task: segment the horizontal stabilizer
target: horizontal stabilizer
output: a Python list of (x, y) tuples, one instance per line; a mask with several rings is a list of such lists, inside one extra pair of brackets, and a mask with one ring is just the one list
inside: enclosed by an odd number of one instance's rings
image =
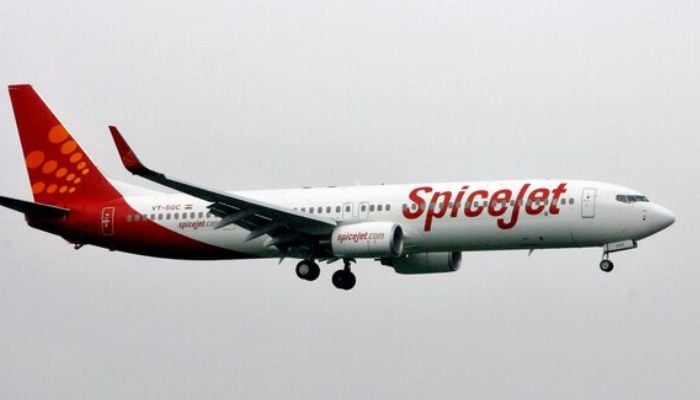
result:
[(68, 214), (70, 211), (69, 209), (38, 203), (32, 202), (0, 196), (0, 205), (23, 213), (28, 215), (42, 217), (62, 217)]

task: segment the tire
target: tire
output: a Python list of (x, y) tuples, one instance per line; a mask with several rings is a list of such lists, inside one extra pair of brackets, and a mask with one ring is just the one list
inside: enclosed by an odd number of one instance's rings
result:
[(320, 269), (318, 265), (312, 261), (308, 260), (302, 260), (297, 264), (296, 269), (296, 273), (298, 277), (304, 280), (311, 281), (317, 279), (320, 274)]
[(335, 287), (339, 289), (344, 289), (345, 279), (345, 271), (343, 270), (337, 270), (332, 276), (332, 282)]
[(343, 270), (338, 270), (333, 274), (332, 278), (332, 282), (335, 287), (339, 289), (348, 290), (352, 289), (356, 283), (356, 277), (352, 272)]
[(346, 280), (344, 290), (350, 290), (354, 287), (356, 283), (356, 279), (355, 275), (351, 272), (348, 271), (346, 274)]
[(606, 259), (601, 261), (599, 266), (602, 271), (607, 273), (611, 272), (614, 268), (614, 265), (612, 261)]

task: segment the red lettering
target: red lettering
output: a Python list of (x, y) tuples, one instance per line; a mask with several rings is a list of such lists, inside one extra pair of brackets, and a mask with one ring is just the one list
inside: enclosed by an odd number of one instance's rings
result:
[[(419, 218), (422, 214), (426, 204), (424, 199), (420, 196), (419, 192), (426, 192), (426, 194), (432, 192), (432, 187), (425, 186), (423, 187), (419, 187), (411, 191), (409, 195), (409, 200), (413, 203), (408, 205), (403, 211), (404, 217), (408, 219), (414, 219)], [(416, 210), (411, 210), (413, 204), (417, 205)]]
[(536, 215), (542, 212), (545, 208), (545, 201), (549, 196), (549, 190), (545, 188), (539, 188), (534, 190), (530, 193), (526, 207), (526, 212), (531, 215)]
[(451, 213), (451, 218), (457, 217), (458, 214), (460, 209), (460, 205), (462, 201), (463, 197), (465, 193), (465, 190), (469, 188), (469, 186), (463, 186), (455, 198)]
[(426, 218), (424, 228), (426, 232), (431, 230), (433, 218), (442, 218), (446, 213), (449, 206), (449, 202), (451, 198), (452, 193), (448, 191), (444, 192), (435, 192), (431, 200), (431, 202), (426, 213)]
[(566, 191), (566, 185), (565, 183), (561, 183), (557, 188), (552, 191), (553, 197), (552, 202), (549, 209), (549, 213), (553, 215), (559, 214), (559, 210), (558, 205), (561, 197)]
[[(467, 199), (467, 205), (465, 209), (465, 216), (470, 217), (476, 217), (481, 214), (483, 210), (483, 206), (479, 206), (480, 202), (475, 200), (478, 196), (479, 198), (484, 199), (488, 197), (488, 192), (484, 190), (476, 190), (469, 195)], [(472, 208), (472, 204), (476, 206), (475, 208)]]
[(502, 189), (497, 191), (492, 195), (491, 200), (489, 204), (488, 211), (489, 215), (496, 217), (503, 215), (507, 211), (508, 207), (508, 203), (510, 202), (512, 196), (512, 192), (507, 189)]
[(518, 220), (519, 212), (521, 206), (526, 192), (530, 186), (530, 183), (525, 183), (522, 187), (519, 192), (514, 205), (510, 221), (506, 222), (504, 217), (497, 220), (497, 225), (502, 229), (509, 229), (513, 228), (516, 224)]
[[(464, 215), (469, 218), (479, 217), (486, 209), (488, 215), (495, 217), (498, 227), (505, 230), (514, 228), (518, 221), (521, 210), (525, 205), (524, 212), (530, 215), (538, 215), (546, 210), (553, 215), (559, 214), (560, 210), (558, 206), (563, 196), (567, 192), (566, 183), (560, 183), (554, 189), (542, 188), (537, 188), (526, 194), (531, 187), (531, 183), (524, 183), (515, 197), (512, 189), (500, 189), (493, 192), (488, 203), (484, 200), (489, 199), (489, 192), (485, 190), (475, 190), (470, 193), (466, 193), (470, 186), (466, 185), (461, 187), (456, 193), (451, 191), (436, 191), (430, 186), (424, 186), (413, 189), (408, 196), (410, 201), (402, 211), (405, 218), (412, 220), (425, 216), (424, 231), (431, 231), (434, 221), (445, 217), (448, 213), (452, 219), (459, 216), (460, 209), (464, 206)], [(546, 206), (551, 194), (551, 204)], [(510, 215), (506, 216), (510, 210)]]

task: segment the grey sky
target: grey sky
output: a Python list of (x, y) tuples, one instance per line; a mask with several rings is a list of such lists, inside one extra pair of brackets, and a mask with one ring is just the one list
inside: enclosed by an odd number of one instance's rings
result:
[[(617, 269), (609, 276), (598, 271), (599, 249), (526, 252), (465, 253), (461, 271), (442, 276), (402, 277), (375, 263), (362, 261), (356, 269), (359, 285), (347, 294), (331, 287), (329, 267), (314, 284), (296, 279), (291, 261), (184, 262), (159, 260), (86, 248), (77, 252), (58, 238), (27, 228), (20, 214), (0, 211), (0, 398), (269, 398), (273, 399), (348, 398), (690, 398), (700, 396), (700, 336), (697, 190), (700, 114), (700, 3), (692, 1), (308, 2), (56, 2), (10, 1), (0, 12), (0, 84), (31, 82), (109, 177), (149, 186), (122, 170), (105, 126), (116, 123), (146, 161), (175, 176), (222, 189), (297, 187), (303, 185), (562, 177), (610, 181), (637, 189), (675, 212), (679, 220), (670, 229), (640, 243), (638, 250), (613, 255)], [(7, 93), (0, 105), (1, 194), (29, 199), (30, 192)]]

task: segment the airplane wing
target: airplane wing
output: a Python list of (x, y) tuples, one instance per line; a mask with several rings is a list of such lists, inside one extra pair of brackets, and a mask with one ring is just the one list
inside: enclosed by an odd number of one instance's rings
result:
[(116, 127), (110, 126), (109, 128), (125, 168), (133, 174), (212, 203), (209, 208), (214, 215), (222, 218), (216, 228), (221, 228), (230, 224), (237, 225), (251, 231), (245, 240), (251, 240), (267, 234), (273, 238), (266, 246), (275, 246), (284, 250), (290, 247), (301, 245), (312, 245), (320, 237), (327, 237), (338, 224), (333, 219), (301, 213), (295, 210), (228, 193), (207, 189), (167, 177), (162, 173), (149, 169), (140, 161)]

